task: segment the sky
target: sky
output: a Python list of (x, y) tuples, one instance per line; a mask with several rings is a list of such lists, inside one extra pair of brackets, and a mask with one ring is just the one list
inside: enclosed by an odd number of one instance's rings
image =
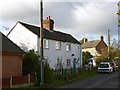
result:
[[(102, 34), (107, 42), (107, 37), (108, 29), (110, 29), (111, 41), (115, 39), (118, 39), (118, 17), (116, 14), (117, 10), (118, 12), (118, 8), (117, 4), (119, 0), (43, 0), (43, 12), (44, 20), (47, 16), (51, 16), (55, 23), (55, 30), (71, 34), (73, 36), (78, 40), (80, 40), (83, 38), (88, 38), (88, 40), (96, 40), (100, 39), (100, 37)], [(0, 31), (6, 34), (10, 31), (17, 22), (18, 21), (22, 21), (30, 24), (39, 26), (40, 24), (40, 6), (39, 1), (41, 0), (0, 0)]]

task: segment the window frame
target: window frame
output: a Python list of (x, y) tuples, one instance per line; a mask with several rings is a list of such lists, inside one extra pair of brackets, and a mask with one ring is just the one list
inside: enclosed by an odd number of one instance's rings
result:
[(68, 43), (66, 45), (66, 51), (71, 51), (71, 45), (72, 44)]
[(60, 50), (61, 48), (61, 42), (60, 41), (56, 41), (56, 45), (55, 43), (56, 47), (56, 50)]
[(49, 40), (47, 39), (43, 39), (43, 48), (48, 49), (49, 47)]

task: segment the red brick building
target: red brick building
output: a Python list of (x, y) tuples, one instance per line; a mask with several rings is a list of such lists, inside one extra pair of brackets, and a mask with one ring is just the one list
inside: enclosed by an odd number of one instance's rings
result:
[(102, 36), (101, 35), (100, 40), (96, 40), (88, 41), (86, 39), (82, 46), (82, 51), (85, 52), (89, 52), (95, 57), (99, 56), (104, 53), (104, 54), (107, 53), (108, 53), (108, 47), (106, 43), (104, 41), (104, 37)]
[(1, 48), (0, 49), (0, 57), (2, 57), (2, 59), (0, 59), (0, 62), (2, 66), (0, 66), (0, 68), (2, 71), (2, 78), (7, 78), (13, 76), (22, 76), (22, 60), (24, 52), (15, 44), (13, 42), (0, 32), (1, 35), (0, 36), (2, 36), (2, 39), (0, 39), (1, 41), (0, 42), (2, 42), (2, 44), (0, 44), (0, 47), (3, 47)]

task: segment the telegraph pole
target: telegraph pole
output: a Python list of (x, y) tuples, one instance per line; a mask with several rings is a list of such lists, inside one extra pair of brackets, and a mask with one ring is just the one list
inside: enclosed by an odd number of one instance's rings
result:
[(40, 23), (41, 21), (40, 28), (40, 49), (39, 47), (40, 51), (39, 53), (40, 57), (40, 74), (41, 82), (40, 83), (41, 85), (44, 84), (44, 67), (43, 63), (44, 65), (43, 57), (44, 59), (43, 54), (43, 1), (41, 0), (40, 3), (40, 20), (41, 18)]
[(111, 56), (110, 45), (110, 30), (108, 28), (108, 59), (111, 60)]

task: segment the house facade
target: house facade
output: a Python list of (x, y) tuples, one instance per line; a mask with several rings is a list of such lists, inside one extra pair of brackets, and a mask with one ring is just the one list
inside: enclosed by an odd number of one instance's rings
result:
[(0, 67), (2, 75), (2, 78), (8, 78), (12, 76), (22, 76), (22, 60), (24, 52), (23, 50), (22, 50), (15, 44), (9, 39), (0, 32), (1, 39), (0, 40), (1, 40), (0, 43), (1, 41), (0, 47), (3, 47), (1, 48), (0, 49), (0, 58), (1, 56), (0, 62), (2, 66)]
[(104, 41), (104, 37), (102, 36), (101, 35), (100, 40), (87, 41), (86, 39), (86, 43), (85, 41), (82, 45), (82, 51), (85, 52), (90, 52), (93, 57), (97, 57), (101, 55), (103, 53), (108, 53), (107, 49), (108, 51), (108, 46), (107, 45)]
[[(49, 15), (43, 22), (43, 41), (44, 57), (44, 61), (49, 63), (50, 67), (54, 69), (57, 68), (61, 67), (66, 68), (77, 68), (81, 66), (82, 66), (82, 49), (79, 41), (74, 38), (74, 37), (69, 34), (54, 30), (54, 20), (51, 19)], [(38, 35), (39, 37), (39, 31), (40, 27), (39, 27), (32, 25), (21, 22), (17, 22), (17, 23), (13, 28), (8, 35), (9, 38), (19, 46), (25, 51), (32, 49), (35, 49), (33, 50), (38, 51), (38, 47), (36, 46), (39, 46), (38, 39), (39, 41)]]

